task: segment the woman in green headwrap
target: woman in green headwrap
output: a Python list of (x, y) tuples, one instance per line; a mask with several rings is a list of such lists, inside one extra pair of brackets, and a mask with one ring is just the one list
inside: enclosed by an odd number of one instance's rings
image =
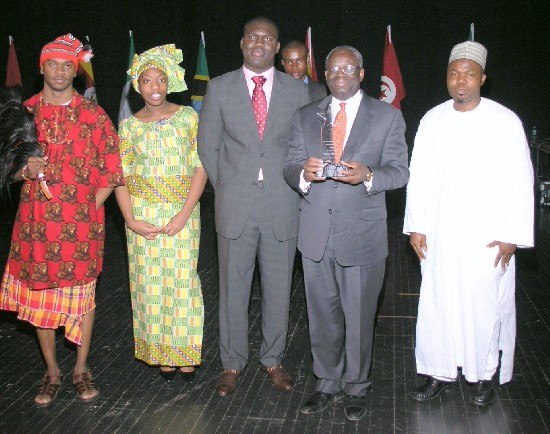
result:
[(167, 93), (185, 91), (184, 70), (179, 66), (183, 53), (172, 44), (155, 47), (135, 56), (129, 72), (134, 89), (143, 97), (144, 107), (119, 125), (120, 153), (126, 184), (116, 189), (116, 197), (126, 223), (130, 285), (133, 319), (135, 358), (148, 364), (160, 366), (162, 376), (170, 381), (178, 370), (184, 376), (188, 376), (201, 362), (204, 309), (200, 282), (197, 270), (200, 230), (200, 211), (198, 201), (203, 191), (207, 178), (197, 153), (198, 114), (192, 107), (176, 105), (166, 100)]

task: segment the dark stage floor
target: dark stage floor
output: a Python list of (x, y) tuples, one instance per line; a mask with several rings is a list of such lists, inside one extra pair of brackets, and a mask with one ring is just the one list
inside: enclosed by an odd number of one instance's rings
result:
[[(259, 368), (257, 353), (260, 343), (260, 294), (256, 283), (250, 307), (251, 359), (236, 393), (228, 398), (219, 398), (213, 388), (221, 369), (218, 355), (217, 270), (211, 194), (204, 194), (202, 201), (203, 232), (199, 265), (206, 307), (203, 363), (194, 379), (186, 383), (178, 377), (168, 384), (160, 376), (158, 371), (134, 360), (130, 305), (121, 218), (111, 199), (108, 204), (107, 246), (104, 272), (97, 290), (97, 314), (89, 362), (101, 391), (99, 399), (89, 406), (79, 405), (70, 378), (75, 356), (74, 348), (64, 345), (62, 333), (58, 335), (58, 355), (65, 378), (57, 401), (48, 409), (35, 409), (33, 399), (44, 370), (33, 328), (16, 320), (12, 313), (0, 313), (0, 433), (111, 433), (356, 433), (550, 433), (550, 258), (550, 209), (537, 209), (537, 248), (518, 253), (518, 283), (517, 287), (518, 333), (513, 382), (497, 388), (497, 399), (489, 409), (477, 408), (468, 403), (470, 387), (463, 379), (458, 389), (422, 406), (406, 396), (422, 379), (416, 376), (413, 353), (415, 320), (420, 276), (417, 261), (408, 247), (408, 239), (401, 235), (403, 195), (401, 191), (392, 193), (389, 219), (390, 253), (376, 329), (372, 387), (369, 392), (368, 416), (358, 423), (346, 421), (342, 403), (331, 407), (319, 415), (305, 416), (298, 410), (314, 390), (315, 380), (312, 374), (302, 276), (298, 260), (293, 284), (286, 366), (297, 382), (295, 390), (289, 393), (277, 391)], [(0, 268), (5, 262), (14, 212), (3, 201), (0, 205)]]

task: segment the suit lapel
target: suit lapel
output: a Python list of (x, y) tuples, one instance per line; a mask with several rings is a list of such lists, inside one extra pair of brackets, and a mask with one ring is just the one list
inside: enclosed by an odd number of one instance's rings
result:
[(276, 123), (277, 118), (280, 114), (282, 109), (285, 105), (285, 101), (287, 100), (286, 94), (286, 90), (279, 78), (279, 73), (276, 69), (273, 80), (273, 83), (268, 111), (265, 128), (264, 129), (264, 139), (269, 136), (270, 131)]
[(236, 73), (233, 79), (234, 86), (231, 92), (231, 96), (230, 100), (235, 108), (242, 108), (243, 112), (241, 118), (244, 126), (257, 136), (258, 140), (260, 140), (254, 112), (245, 76), (241, 67)]
[(364, 145), (365, 137), (367, 137), (368, 129), (371, 128), (370, 121), (374, 116), (369, 107), (367, 95), (362, 92), (362, 98), (353, 124), (347, 141), (344, 149), (342, 158), (344, 161), (348, 161), (349, 156), (353, 154), (355, 149), (359, 144)]

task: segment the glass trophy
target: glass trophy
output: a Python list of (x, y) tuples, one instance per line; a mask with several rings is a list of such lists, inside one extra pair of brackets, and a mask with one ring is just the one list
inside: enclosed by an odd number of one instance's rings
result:
[(334, 144), (332, 134), (333, 125), (330, 104), (327, 111), (327, 112), (316, 113), (321, 119), (321, 153), (324, 164), (323, 170), (316, 173), (316, 176), (328, 178), (336, 178), (341, 176), (341, 172), (347, 170), (347, 166), (336, 163), (335, 159)]

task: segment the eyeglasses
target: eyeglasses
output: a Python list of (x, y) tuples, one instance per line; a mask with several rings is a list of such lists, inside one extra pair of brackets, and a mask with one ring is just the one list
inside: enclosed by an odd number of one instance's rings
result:
[(332, 74), (335, 74), (341, 71), (347, 75), (351, 75), (357, 70), (362, 68), (358, 66), (348, 65), (344, 65), (346, 66), (338, 67), (340, 66), (335, 66), (327, 68), (327, 71)]

